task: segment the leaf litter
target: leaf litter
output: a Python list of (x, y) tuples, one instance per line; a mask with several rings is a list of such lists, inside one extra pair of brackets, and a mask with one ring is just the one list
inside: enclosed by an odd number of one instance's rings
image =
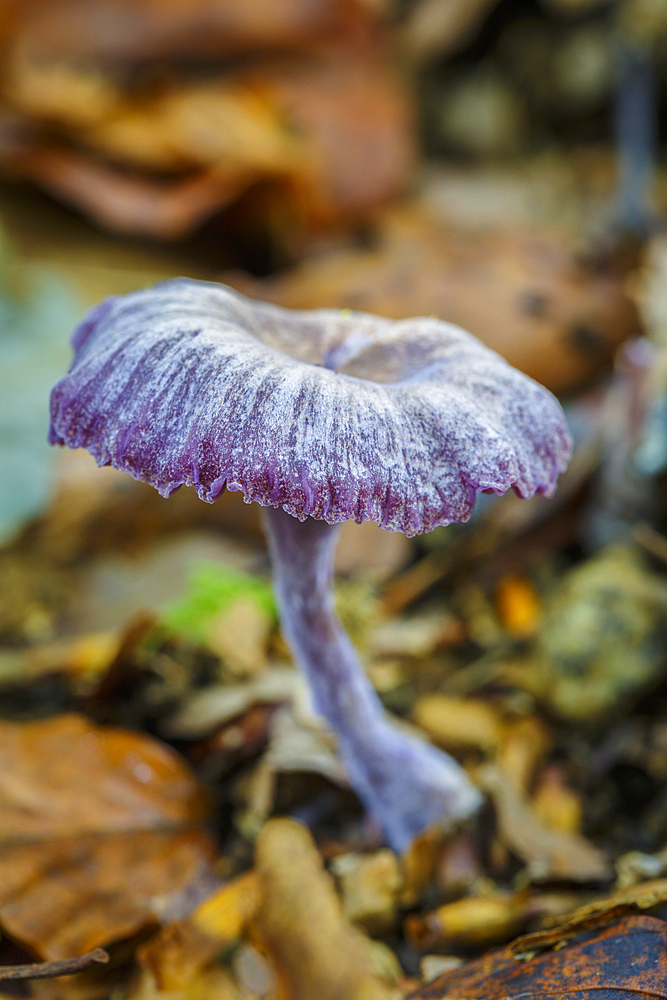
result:
[[(228, 496), (213, 511), (190, 504), (185, 490), (160, 507), (144, 488), (95, 471), (70, 474), (67, 495), (2, 551), (5, 593), (21, 585), (21, 599), (2, 612), (0, 772), (0, 954), (5, 964), (82, 954), (101, 944), (109, 947), (112, 980), (93, 975), (27, 986), (25, 995), (52, 1000), (97, 1000), (112, 994), (125, 1000), (302, 1000), (334, 998), (564, 996), (590, 991), (665, 996), (663, 856), (667, 833), (664, 641), (665, 523), (659, 507), (628, 505), (619, 489), (612, 504), (622, 546), (589, 529), (602, 505), (594, 482), (619, 440), (601, 426), (628, 428), (628, 392), (618, 392), (619, 375), (571, 403), (583, 461), (551, 505), (485, 504), (469, 526), (402, 546), (387, 564), (353, 534), (339, 604), (387, 709), (456, 756), (488, 796), (481, 816), (448, 839), (430, 830), (401, 859), (388, 850), (347, 786), (332, 739), (313, 716), (277, 626), (252, 513)], [(292, 274), (265, 282), (262, 293), (293, 303), (360, 304), (388, 312), (443, 311), (441, 273), (456, 255), (461, 310), (475, 306), (481, 287), (470, 262), (481, 254), (489, 266), (483, 287), (499, 306), (498, 336), (505, 337), (518, 316), (530, 325), (536, 351), (521, 363), (541, 365), (554, 386), (571, 390), (610, 360), (615, 345), (637, 327), (627, 290), (612, 279), (616, 314), (601, 311), (601, 353), (586, 360), (570, 335), (583, 303), (597, 303), (598, 281), (560, 244), (537, 272), (530, 236), (461, 233), (450, 223), (406, 206), (376, 218), (369, 246), (333, 246)], [(164, 547), (194, 528), (241, 546), (249, 560), (220, 571), (200, 571), (178, 603), (167, 608), (148, 584), (141, 591), (143, 615), (110, 628), (75, 628), (61, 589), (76, 606), (102, 562), (122, 550), (129, 580), (142, 552)], [(665, 389), (656, 360), (642, 426), (623, 453), (632, 474), (650, 480), (649, 495), (664, 497), (657, 419)], [(665, 252), (656, 238), (639, 298), (660, 355), (665, 326), (659, 310)], [(564, 309), (540, 336), (517, 293), (537, 274)]]

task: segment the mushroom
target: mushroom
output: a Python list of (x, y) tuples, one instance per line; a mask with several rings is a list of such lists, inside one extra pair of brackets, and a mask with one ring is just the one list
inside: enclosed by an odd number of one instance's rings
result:
[(411, 536), (470, 516), (478, 492), (515, 490), (520, 497), (552, 493), (570, 454), (570, 441), (562, 411), (554, 397), (461, 329), (431, 317), (394, 322), (367, 314), (334, 310), (294, 311), (252, 300), (218, 284), (176, 278), (146, 290), (107, 300), (93, 310), (73, 334), (74, 365), (52, 390), (50, 443), (87, 448), (100, 466), (110, 465), (152, 485), (166, 498), (183, 484), (195, 486), (200, 498), (212, 503), (227, 487), (264, 506), (282, 627), (297, 662), (310, 681), (315, 707), (335, 733), (350, 782), (395, 849), (402, 852), (422, 830), (440, 821), (452, 824), (472, 814), (481, 796), (456, 760), (390, 723), (334, 610), (331, 592), (332, 562), (338, 523), (373, 519), (384, 528)]

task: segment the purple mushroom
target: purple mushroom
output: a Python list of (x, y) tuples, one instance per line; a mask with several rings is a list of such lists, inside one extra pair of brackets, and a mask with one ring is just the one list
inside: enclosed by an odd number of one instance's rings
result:
[(109, 464), (153, 485), (165, 498), (184, 484), (194, 485), (201, 499), (212, 503), (227, 487), (264, 506), (282, 626), (296, 660), (310, 681), (316, 708), (335, 733), (351, 783), (396, 850), (404, 850), (415, 835), (438, 821), (455, 822), (473, 813), (480, 795), (454, 759), (396, 728), (386, 716), (335, 613), (331, 593), (332, 562), (339, 522), (373, 520), (388, 530), (414, 535), (470, 516), (478, 492), (515, 490), (520, 497), (552, 493), (570, 454), (570, 442), (561, 408), (552, 395), (461, 329), (429, 317), (396, 322), (365, 314), (326, 310), (296, 312), (249, 299), (221, 285), (180, 279), (107, 301), (95, 308), (73, 334), (73, 369), (52, 389), (50, 443), (87, 448), (100, 466)]

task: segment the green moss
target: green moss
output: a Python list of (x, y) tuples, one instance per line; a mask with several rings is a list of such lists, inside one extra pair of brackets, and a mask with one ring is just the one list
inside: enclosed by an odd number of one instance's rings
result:
[(277, 610), (270, 580), (211, 562), (198, 562), (193, 565), (188, 577), (188, 590), (183, 597), (166, 608), (163, 614), (163, 623), (196, 642), (205, 642), (207, 629), (211, 621), (229, 607), (239, 598), (249, 599), (256, 602), (259, 608), (273, 620), (277, 621)]

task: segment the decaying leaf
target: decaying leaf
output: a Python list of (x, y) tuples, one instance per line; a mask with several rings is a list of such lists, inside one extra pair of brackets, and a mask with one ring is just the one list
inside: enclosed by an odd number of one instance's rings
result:
[(398, 991), (373, 971), (369, 942), (344, 919), (330, 876), (323, 871), (320, 857), (306, 829), (293, 820), (277, 819), (266, 823), (258, 838), (256, 849), (256, 869), (259, 881), (260, 902), (250, 925), (251, 937), (259, 949), (268, 957), (277, 977), (275, 1000), (389, 1000), (397, 1000)]
[(511, 944), (510, 948), (519, 955), (561, 946), (563, 942), (585, 931), (606, 925), (624, 915), (633, 912), (650, 910), (667, 902), (667, 879), (657, 879), (616, 891), (613, 895), (587, 903), (566, 914), (552, 917), (548, 922), (551, 926), (544, 930), (524, 935)]
[(549, 829), (540, 822), (527, 799), (518, 793), (500, 769), (494, 765), (484, 765), (475, 776), (492, 798), (497, 814), (499, 835), (504, 845), (525, 863), (530, 877), (535, 880), (559, 879), (580, 882), (602, 881), (610, 876), (610, 866), (604, 854), (581, 836), (575, 833), (567, 834)]
[(210, 869), (213, 847), (209, 837), (197, 827), (208, 809), (201, 788), (173, 751), (147, 736), (116, 729), (97, 727), (81, 716), (67, 715), (25, 724), (0, 723), (0, 925), (17, 940), (45, 959), (75, 956), (134, 933), (180, 910), (186, 899), (208, 894), (215, 884)]
[(612, 997), (616, 1000), (635, 1000), (639, 996), (663, 999), (667, 994), (667, 923), (645, 915), (626, 918), (594, 936), (584, 936), (582, 940), (576, 940), (560, 950), (539, 955), (527, 961), (518, 959), (511, 947), (494, 952), (443, 975), (411, 995), (408, 1000), (503, 1000), (509, 997), (521, 997), (527, 1000), (540, 1000), (547, 996), (565, 1000), (579, 1000), (583, 997)]

